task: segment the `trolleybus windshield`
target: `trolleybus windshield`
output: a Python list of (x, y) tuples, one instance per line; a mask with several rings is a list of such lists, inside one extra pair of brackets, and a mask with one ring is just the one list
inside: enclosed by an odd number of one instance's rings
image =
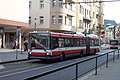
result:
[(118, 45), (118, 40), (110, 40), (110, 45)]
[(49, 39), (50, 34), (44, 33), (30, 33), (30, 42), (31, 46), (30, 44), (31, 48), (38, 49), (44, 49), (45, 50), (50, 48), (50, 37)]

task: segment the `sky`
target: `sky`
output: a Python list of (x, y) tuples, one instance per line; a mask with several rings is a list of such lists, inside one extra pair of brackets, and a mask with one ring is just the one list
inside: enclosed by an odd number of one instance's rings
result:
[(104, 11), (104, 19), (115, 20), (116, 23), (120, 23), (120, 1), (118, 2), (105, 2)]
[[(0, 18), (12, 20), (24, 22), (27, 22), (28, 24), (29, 10), (29, 0), (0, 0)], [(119, 10), (120, 6), (120, 1), (118, 2), (105, 2), (104, 13), (104, 19), (107, 19), (114, 20), (118, 23), (120, 23), (120, 8)], [(103, 0), (105, 1), (107, 0)]]
[(29, 0), (0, 0), (0, 18), (11, 20), (13, 20), (23, 22), (28, 23), (29, 13)]

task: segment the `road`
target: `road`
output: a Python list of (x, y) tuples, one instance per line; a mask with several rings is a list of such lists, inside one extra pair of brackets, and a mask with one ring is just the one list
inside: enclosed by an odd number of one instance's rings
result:
[[(4, 69), (0, 69), (0, 80), (22, 80), (28, 77), (32, 76), (36, 74), (39, 74), (46, 71), (50, 70), (66, 65), (82, 60), (95, 56), (97, 55), (92, 55), (94, 56), (89, 56), (81, 58), (77, 58), (63, 61), (63, 62), (48, 63), (41, 63), (38, 59), (38, 61), (27, 62), (21, 63), (15, 63), (5, 64), (2, 66), (6, 67)], [(38, 80), (73, 80), (71, 79), (75, 78), (76, 70), (75, 71), (76, 66), (74, 66), (69, 68), (68, 68), (64, 70), (59, 71), (41, 78), (35, 79)], [(94, 68), (95, 66), (95, 59), (94, 59), (90, 61), (88, 61), (86, 62), (78, 65), (78, 72), (80, 75)], [(104, 63), (106, 60), (106, 56), (104, 56), (98, 59), (98, 64)], [(103, 53), (107, 51), (105, 50), (100, 53), (97, 54), (99, 55)], [(112, 56), (113, 57), (111, 53), (109, 56), (109, 60)]]

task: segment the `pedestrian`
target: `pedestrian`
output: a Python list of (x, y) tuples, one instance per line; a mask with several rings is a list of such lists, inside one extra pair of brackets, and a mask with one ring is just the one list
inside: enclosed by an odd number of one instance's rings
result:
[(24, 51), (28, 51), (28, 41), (26, 39), (24, 42)]
[(16, 42), (14, 42), (13, 47), (14, 50), (16, 47)]
[(14, 49), (18, 48), (18, 44), (17, 39), (16, 39), (13, 45), (13, 49)]

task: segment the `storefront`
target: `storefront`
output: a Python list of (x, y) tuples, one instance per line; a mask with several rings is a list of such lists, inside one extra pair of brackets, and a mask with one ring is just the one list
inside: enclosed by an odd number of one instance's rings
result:
[(19, 48), (21, 48), (22, 36), (22, 32), (23, 34), (22, 30), (23, 28), (23, 30), (27, 28), (28, 24), (23, 22), (14, 21), (10, 20), (0, 19), (0, 48), (13, 48), (14, 45), (17, 39), (17, 42), (19, 46)]

